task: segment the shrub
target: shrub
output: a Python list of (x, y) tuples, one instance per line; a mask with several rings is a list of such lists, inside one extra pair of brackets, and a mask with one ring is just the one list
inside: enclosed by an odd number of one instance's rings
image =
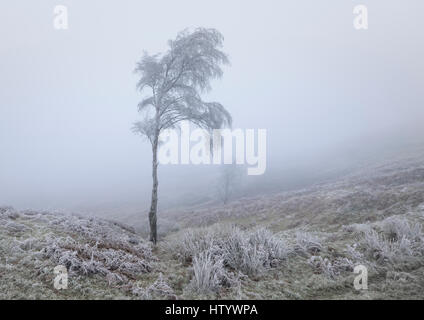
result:
[(248, 275), (256, 275), (268, 268), (277, 266), (282, 260), (286, 258), (289, 252), (285, 243), (280, 239), (275, 236), (269, 231), (265, 229), (260, 229), (253, 232), (242, 231), (238, 228), (234, 227), (228, 238), (225, 242), (224, 251), (224, 262), (232, 268), (240, 271)]
[(405, 219), (394, 216), (387, 219), (383, 222), (382, 230), (383, 230), (391, 240), (396, 241), (400, 240), (404, 238), (414, 242), (421, 242), (423, 238), (422, 226), (419, 224), (414, 224), (410, 223)]
[(265, 229), (261, 229), (254, 231), (242, 230), (238, 227), (234, 226), (225, 227), (217, 226), (188, 231), (179, 242), (174, 247), (177, 256), (184, 262), (189, 262), (203, 253), (207, 252), (215, 262), (222, 260), (223, 266), (250, 275), (256, 275), (268, 268), (274, 267), (287, 257), (289, 251), (283, 240), (278, 238), (269, 231)]
[(308, 261), (308, 262), (318, 273), (322, 273), (326, 275), (328, 277), (332, 279), (338, 274), (337, 270), (336, 270), (328, 258), (323, 258), (320, 256), (311, 256)]
[(360, 263), (364, 261), (364, 255), (359, 251), (358, 250), (358, 244), (354, 243), (356, 244), (351, 245), (347, 245), (346, 254), (350, 257), (352, 258), (355, 263)]
[(163, 277), (162, 273), (160, 273), (157, 279), (153, 284), (146, 288), (136, 287), (132, 289), (132, 293), (137, 296), (141, 299), (145, 300), (160, 299), (170, 299), (175, 300), (176, 296), (172, 288), (168, 284)]
[(12, 207), (7, 206), (3, 206), (1, 207), (0, 208), (0, 218), (13, 219), (13, 220), (19, 217), (19, 213)]
[(177, 256), (182, 262), (188, 263), (192, 261), (193, 257), (205, 251), (210, 250), (213, 248), (217, 251), (216, 254), (221, 255), (222, 253), (221, 247), (223, 246), (223, 237), (217, 229), (208, 228), (203, 230), (203, 228), (198, 230), (189, 229), (183, 236), (181, 242), (177, 244)]
[(313, 254), (315, 254), (321, 251), (322, 250), (322, 246), (319, 239), (315, 236), (308, 232), (302, 230), (295, 233), (296, 241), (296, 250), (298, 251), (305, 252)]
[(334, 261), (330, 261), (328, 258), (324, 258), (320, 256), (312, 256), (308, 261), (311, 266), (319, 273), (323, 274), (327, 277), (331, 279), (335, 279), (342, 271), (353, 271), (354, 266), (352, 261), (347, 258), (338, 257)]
[[(138, 256), (122, 249), (118, 249), (104, 248), (97, 243), (93, 245), (87, 243), (81, 244), (69, 237), (65, 238), (52, 238), (44, 249), (44, 255), (58, 264), (64, 265), (68, 271), (84, 275), (88, 275), (99, 274), (103, 276), (107, 276), (109, 283), (113, 280), (120, 280), (116, 282), (121, 282), (136, 278), (138, 274), (148, 272), (151, 270), (150, 260), (141, 258), (140, 252)], [(114, 272), (114, 275), (109, 274)]]
[(374, 230), (370, 230), (364, 234), (364, 238), (365, 250), (368, 255), (380, 263), (391, 263), (393, 264), (399, 262), (404, 261), (414, 256), (416, 252), (413, 245), (413, 242), (406, 237), (407, 236), (402, 236), (402, 238), (396, 240), (392, 239), (388, 239), (387, 236), (380, 234)]
[(344, 232), (351, 233), (358, 233), (360, 234), (370, 230), (371, 228), (372, 227), (368, 224), (364, 223), (353, 223), (355, 224), (345, 225), (341, 228)]
[(268, 262), (265, 251), (261, 246), (253, 241), (243, 232), (239, 229), (235, 228), (233, 233), (229, 235), (225, 245), (224, 254), (225, 263), (227, 265), (235, 270), (239, 270), (244, 273), (249, 275), (253, 275), (257, 274), (263, 270)]
[(204, 293), (212, 292), (216, 292), (222, 285), (226, 278), (226, 271), (223, 265), (223, 259), (221, 258), (216, 259), (212, 252), (204, 251), (194, 257), (193, 262), (193, 272), (194, 274), (190, 284), (192, 288), (196, 291)]

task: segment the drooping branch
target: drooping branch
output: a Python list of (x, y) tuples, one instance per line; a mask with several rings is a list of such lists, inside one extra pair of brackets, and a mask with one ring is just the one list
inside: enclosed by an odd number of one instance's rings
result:
[[(146, 97), (138, 105), (139, 112), (145, 112), (145, 119), (135, 127), (136, 131), (147, 136), (152, 141), (153, 136), (162, 130), (173, 127), (183, 120), (187, 120), (200, 127), (210, 129), (231, 126), (231, 116), (219, 102), (204, 102), (199, 94), (210, 89), (210, 80), (221, 77), (223, 73), (221, 65), (228, 63), (228, 58), (221, 50), (223, 38), (219, 32), (213, 29), (198, 28), (193, 33), (186, 30), (179, 33), (175, 40), (168, 41), (169, 49), (165, 54), (148, 55), (146, 52), (134, 70), (142, 75), (136, 87), (141, 91), (150, 90), (152, 95)], [(154, 113), (148, 116), (150, 107), (154, 109)]]

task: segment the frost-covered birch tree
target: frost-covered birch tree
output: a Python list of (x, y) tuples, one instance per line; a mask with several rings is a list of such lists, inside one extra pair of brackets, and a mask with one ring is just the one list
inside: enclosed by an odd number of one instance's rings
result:
[(229, 62), (226, 54), (221, 51), (223, 43), (223, 36), (215, 29), (198, 28), (193, 31), (185, 30), (179, 33), (175, 40), (168, 41), (168, 50), (161, 54), (149, 55), (146, 51), (136, 66), (135, 72), (141, 76), (136, 87), (144, 95), (138, 106), (139, 111), (143, 114), (143, 120), (134, 124), (134, 131), (146, 137), (151, 144), (153, 153), (152, 170), (153, 185), (152, 189), (151, 204), (149, 212), (150, 234), (150, 241), (157, 243), (157, 224), (158, 182), (157, 170), (158, 164), (157, 154), (160, 134), (163, 130), (177, 127), (181, 121), (186, 120), (199, 127), (210, 130), (231, 126), (231, 115), (219, 102), (207, 102), (203, 100), (201, 95), (211, 89), (211, 80), (222, 77), (223, 73), (221, 66)]
[(234, 164), (224, 164), (221, 169), (217, 185), (217, 195), (220, 200), (225, 204), (229, 201), (238, 190), (240, 186), (241, 182), (241, 173), (238, 167)]

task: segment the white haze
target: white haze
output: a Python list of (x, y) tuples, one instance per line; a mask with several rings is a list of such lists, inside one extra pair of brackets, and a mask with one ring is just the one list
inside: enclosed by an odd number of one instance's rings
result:
[[(224, 51), (229, 54), (232, 66), (226, 67), (223, 79), (215, 82), (210, 98), (220, 102), (232, 113), (235, 128), (264, 128), (268, 130), (268, 162), (266, 174), (258, 180), (256, 192), (300, 186), (333, 172), (355, 166), (368, 157), (394, 154), (422, 145), (424, 112), (423, 101), (424, 66), (423, 23), (424, 2), (420, 0), (380, 0), (366, 1), (369, 11), (369, 31), (356, 31), (352, 25), (354, 1), (321, 0), (317, 1), (128, 1), (18, 1), (1, 2), (0, 38), (0, 203), (22, 208), (37, 208), (97, 211), (108, 210), (145, 210), (148, 206), (151, 184), (151, 152), (149, 144), (131, 132), (132, 123), (138, 119), (136, 107), (141, 95), (135, 90), (136, 77), (132, 72), (144, 49), (152, 53), (166, 50), (166, 42), (184, 28), (211, 27), (218, 29), (225, 36)], [(207, 199), (217, 173), (217, 167), (163, 166), (159, 168), (159, 202), (162, 206), (198, 202)], [(67, 5), (69, 12), (69, 31), (58, 31), (53, 28), (53, 7), (59, 4)]]

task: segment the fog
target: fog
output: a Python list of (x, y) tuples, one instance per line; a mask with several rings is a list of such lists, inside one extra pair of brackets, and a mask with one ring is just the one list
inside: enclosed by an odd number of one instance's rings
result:
[[(318, 1), (118, 1), (18, 1), (1, 2), (0, 37), (0, 204), (24, 208), (94, 211), (119, 211), (146, 210), (149, 204), (151, 184), (151, 149), (149, 144), (131, 131), (132, 124), (139, 119), (137, 104), (141, 97), (135, 88), (137, 76), (132, 72), (144, 49), (151, 53), (166, 51), (167, 41), (186, 28), (209, 27), (218, 29), (225, 36), (224, 49), (231, 61), (221, 80), (215, 81), (208, 98), (221, 102), (233, 116), (234, 128), (267, 129), (267, 172), (246, 190), (246, 194), (284, 190), (304, 185), (357, 166), (370, 157), (388, 157), (422, 145), (424, 134), (423, 86), (424, 81), (423, 2), (419, 0), (398, 1), (388, 0), (365, 1), (369, 11), (369, 30), (354, 30), (352, 21), (355, 1), (322, 0)], [(214, 166), (174, 166), (159, 166), (159, 202), (162, 207), (197, 203), (208, 200), (218, 171)], [(53, 8), (59, 4), (68, 6), (69, 30), (54, 30), (53, 25)]]

